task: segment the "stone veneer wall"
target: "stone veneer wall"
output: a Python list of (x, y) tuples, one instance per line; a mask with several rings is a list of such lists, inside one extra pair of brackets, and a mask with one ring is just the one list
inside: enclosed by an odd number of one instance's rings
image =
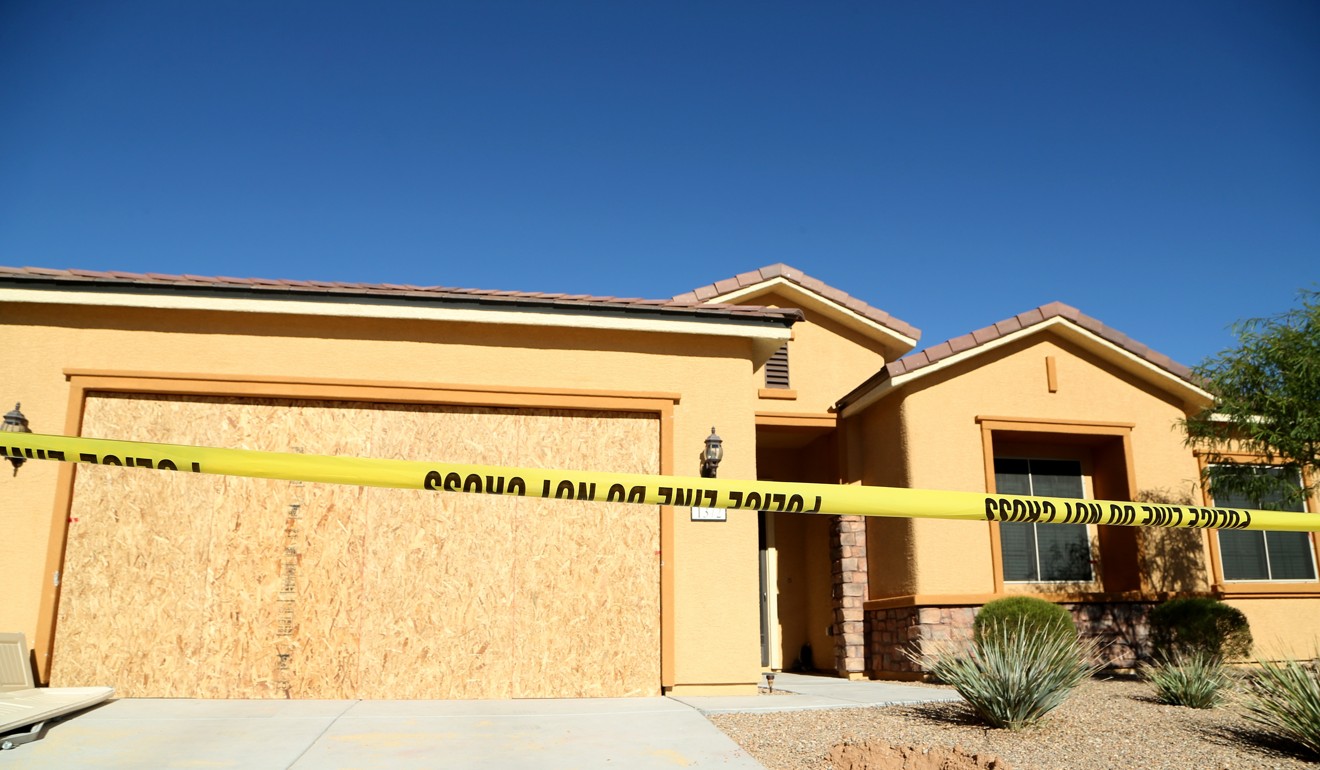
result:
[(866, 611), (868, 659), (868, 673), (873, 676), (895, 675), (906, 678), (919, 678), (924, 672), (923, 668), (907, 657), (908, 650), (921, 655), (932, 651), (930, 642), (949, 641), (966, 641), (971, 639), (974, 616), (979, 607), (906, 607)]
[(866, 638), (864, 605), (868, 580), (865, 525), (863, 517), (856, 515), (836, 516), (831, 529), (832, 595), (833, 623), (831, 630), (834, 641), (834, 669), (839, 676), (862, 677), (866, 670)]
[[(872, 677), (919, 678), (924, 674), (923, 668), (908, 658), (907, 651), (923, 654), (931, 651), (935, 643), (946, 641), (968, 641), (972, 638), (973, 622), (979, 606), (930, 606), (866, 610), (867, 673)], [(1070, 611), (1083, 639), (1096, 639), (1101, 643), (1108, 666), (1114, 668), (1132, 668), (1149, 653), (1149, 615), (1154, 602), (1114, 602), (1110, 603), (1069, 603), (1061, 605)]]
[(1110, 603), (1075, 603), (1062, 605), (1070, 610), (1082, 638), (1098, 640), (1108, 666), (1114, 668), (1134, 668), (1151, 654), (1149, 617), (1152, 609), (1157, 605), (1153, 602), (1114, 602)]

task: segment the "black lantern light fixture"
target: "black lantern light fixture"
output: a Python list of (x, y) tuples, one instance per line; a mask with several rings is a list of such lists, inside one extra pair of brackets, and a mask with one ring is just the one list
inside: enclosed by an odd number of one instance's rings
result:
[(716, 428), (712, 427), (711, 433), (705, 440), (705, 445), (702, 456), (700, 476), (704, 478), (716, 478), (718, 467), (723, 457), (722, 439), (714, 432)]
[[(0, 432), (11, 433), (31, 433), (28, 420), (20, 410), (21, 404), (16, 402), (15, 408), (4, 415), (3, 423), (0, 427)], [(27, 460), (23, 457), (10, 455), (6, 458), (14, 467), (14, 475), (16, 476), (18, 469)]]

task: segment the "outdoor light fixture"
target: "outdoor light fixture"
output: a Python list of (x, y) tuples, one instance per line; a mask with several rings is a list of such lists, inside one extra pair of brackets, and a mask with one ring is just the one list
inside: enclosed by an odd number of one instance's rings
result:
[(711, 434), (704, 441), (705, 446), (702, 456), (700, 475), (704, 478), (716, 478), (718, 467), (723, 457), (722, 439), (714, 432), (716, 428), (712, 427)]
[(766, 672), (765, 677), (767, 682), (769, 693), (773, 694), (774, 690), (773, 689), (775, 677), (775, 672)]
[[(28, 420), (20, 410), (21, 404), (17, 402), (15, 408), (4, 415), (3, 423), (0, 427), (0, 432), (13, 433), (31, 433)], [(6, 458), (13, 464), (15, 477), (20, 466), (26, 461), (24, 457), (11, 455)]]

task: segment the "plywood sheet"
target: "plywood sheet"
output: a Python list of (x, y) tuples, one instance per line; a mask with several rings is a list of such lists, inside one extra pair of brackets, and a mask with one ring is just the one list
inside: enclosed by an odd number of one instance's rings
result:
[[(76, 485), (52, 676), (58, 685), (112, 684), (123, 697), (466, 698), (651, 695), (659, 688), (658, 511), (653, 507), (533, 500), (174, 474), (134, 469), (80, 467)], [(88, 397), (84, 435), (283, 451), (655, 473), (659, 468), (657, 420), (649, 414), (104, 394)]]
[[(622, 504), (520, 500), (512, 534), (520, 557), (514, 563), (511, 577), (518, 587), (513, 615), (520, 624), (518, 656), (527, 663), (514, 671), (514, 697), (577, 697), (655, 695), (653, 650), (659, 648), (659, 597), (653, 586), (659, 547), (658, 528), (652, 526), (653, 508)], [(589, 438), (570, 459), (543, 450), (569, 417), (565, 412), (528, 415), (522, 423), (525, 446), (543, 448), (531, 453), (531, 466), (589, 470), (608, 457), (620, 472), (657, 473), (658, 455), (653, 444), (638, 440), (636, 426), (629, 420), (604, 416), (580, 417), (582, 435)], [(580, 601), (564, 602), (563, 597), (580, 597)]]

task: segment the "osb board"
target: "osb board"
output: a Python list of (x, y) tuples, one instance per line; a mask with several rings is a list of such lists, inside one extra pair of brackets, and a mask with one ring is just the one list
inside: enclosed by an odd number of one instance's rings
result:
[[(635, 505), (516, 500), (513, 538), (521, 558), (514, 562), (511, 578), (520, 588), (514, 597), (523, 665), (513, 672), (515, 697), (650, 695), (656, 693), (656, 662), (651, 651), (658, 648), (660, 607), (654, 569), (660, 545), (652, 509)], [(583, 433), (589, 437), (572, 459), (551, 452), (548, 439), (569, 416), (561, 412), (529, 416), (522, 423), (531, 466), (589, 470), (604, 457), (626, 458), (626, 472), (658, 473), (658, 458), (652, 447), (638, 440), (634, 424), (607, 416), (581, 417)], [(623, 638), (611, 639), (601, 624), (602, 618), (615, 625), (632, 627), (611, 632)], [(559, 601), (564, 596), (582, 597), (578, 602)]]
[[(55, 685), (112, 684), (125, 697), (466, 698), (651, 695), (659, 690), (658, 512), (652, 507), (516, 499), (174, 474), (132, 469), (81, 466), (75, 491), (52, 678)], [(652, 415), (281, 400), (101, 395), (87, 399), (84, 435), (272, 450), (657, 473), (658, 427)]]

